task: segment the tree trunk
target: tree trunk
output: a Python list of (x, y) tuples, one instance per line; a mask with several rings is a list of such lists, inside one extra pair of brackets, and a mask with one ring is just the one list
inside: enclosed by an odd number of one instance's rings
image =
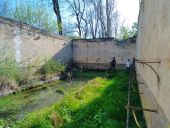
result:
[(100, 15), (99, 13), (100, 17), (99, 15), (101, 29), (101, 37), (104, 38), (105, 36), (105, 28), (104, 30), (105, 26), (104, 21), (103, 9), (102, 0), (99, 1), (100, 11)]
[(111, 37), (111, 24), (109, 10), (109, 2), (110, 1), (106, 0), (106, 9), (107, 23), (107, 37)]
[(53, 4), (53, 8), (55, 13), (57, 17), (57, 25), (59, 34), (62, 35), (63, 34), (62, 29), (62, 22), (60, 12), (59, 4), (58, 0), (52, 0)]

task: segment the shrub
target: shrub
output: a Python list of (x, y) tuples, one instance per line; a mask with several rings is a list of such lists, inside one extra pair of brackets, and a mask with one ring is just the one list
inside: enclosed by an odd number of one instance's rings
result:
[(0, 128), (5, 128), (5, 124), (4, 124), (3, 120), (0, 119)]
[(0, 63), (0, 76), (4, 76), (10, 79), (12, 79), (17, 80), (20, 70), (19, 66), (15, 61), (14, 59), (8, 59), (10, 60), (2, 61)]
[(24, 83), (28, 81), (32, 78), (33, 73), (33, 69), (31, 64), (28, 64), (28, 65), (24, 67), (20, 67), (18, 73), (19, 73), (16, 78), (16, 81), (20, 83)]
[(48, 75), (46, 74), (51, 74), (63, 72), (66, 68), (66, 65), (60, 63), (55, 59), (51, 59), (42, 67), (40, 72), (42, 73), (40, 74)]
[(5, 84), (4, 78), (8, 80), (14, 81), (18, 83), (18, 84), (24, 82), (22, 81), (26, 81), (29, 80), (32, 74), (32, 70), (31, 65), (28, 65), (23, 68), (21, 65), (23, 64), (16, 63), (15, 59), (11, 58), (12, 59), (4, 60), (1, 59), (0, 64), (0, 82), (1, 84)]

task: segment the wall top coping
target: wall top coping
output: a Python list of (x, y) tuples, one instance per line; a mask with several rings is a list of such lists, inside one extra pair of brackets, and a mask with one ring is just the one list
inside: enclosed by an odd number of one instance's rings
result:
[(78, 43), (82, 42), (80, 43), (86, 43), (90, 42), (94, 43), (99, 42), (114, 42), (117, 40), (114, 38), (98, 38), (94, 39), (74, 39), (71, 41)]
[(11, 26), (17, 26), (21, 29), (22, 29), (34, 32), (40, 34), (51, 37), (56, 39), (69, 41), (72, 40), (68, 38), (64, 36), (63, 36), (53, 33), (51, 33), (45, 30), (41, 29), (38, 28), (30, 25), (26, 23), (12, 19), (7, 18), (0, 16), (0, 24), (7, 24)]

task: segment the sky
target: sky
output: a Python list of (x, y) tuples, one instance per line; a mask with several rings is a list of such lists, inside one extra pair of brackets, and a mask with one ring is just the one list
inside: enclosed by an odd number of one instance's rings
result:
[(134, 22), (137, 22), (139, 10), (139, 0), (117, 0), (117, 8), (120, 14), (121, 20), (122, 21), (124, 20), (125, 21), (124, 25), (128, 25), (126, 26), (131, 27)]
[[(122, 18), (120, 19), (125, 21), (125, 25), (131, 26), (133, 23), (137, 21), (139, 9), (139, 0), (117, 0), (117, 8), (120, 14), (121, 17)], [(0, 6), (3, 2), (4, 1), (6, 0), (0, 0)], [(11, 2), (15, 2), (13, 1), (15, 0), (7, 0), (10, 1), (10, 5), (11, 3), (12, 6), (13, 4), (12, 5)]]
[[(122, 25), (127, 26), (128, 26), (130, 29), (132, 25), (134, 22), (138, 22), (137, 21), (139, 10), (139, 0), (117, 0), (117, 8), (119, 12), (120, 17), (120, 21), (123, 22), (124, 20), (124, 24)], [(19, 0), (7, 0), (10, 4), (10, 6), (15, 5), (15, 2), (13, 1), (21, 1)], [(2, 1), (7, 1), (5, 0), (0, 0), (0, 5), (4, 2)], [(21, 0), (24, 1), (28, 1), (26, 0)], [(54, 13), (53, 14), (54, 16)]]

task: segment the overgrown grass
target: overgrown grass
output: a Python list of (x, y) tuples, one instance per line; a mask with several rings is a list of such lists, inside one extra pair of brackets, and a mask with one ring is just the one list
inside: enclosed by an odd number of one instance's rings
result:
[[(87, 76), (89, 80), (85, 86), (81, 86), (75, 91), (72, 90), (65, 95), (64, 99), (60, 102), (50, 107), (42, 109), (39, 111), (28, 114), (26, 118), (20, 121), (13, 126), (13, 128), (54, 128), (52, 127), (58, 128), (62, 127), (63, 128), (124, 128), (126, 120), (126, 111), (125, 107), (127, 103), (128, 78), (128, 72), (122, 70), (115, 73), (111, 74), (111, 79), (107, 79), (105, 76), (105, 72), (90, 71), (80, 72), (76, 72), (82, 77)], [(135, 105), (140, 105), (140, 101), (137, 93), (132, 93), (133, 97), (132, 100)], [(136, 126), (131, 116), (130, 119), (130, 128), (135, 128)], [(142, 117), (142, 113), (141, 113), (136, 116)], [(91, 79), (88, 77), (88, 74), (91, 75)]]
[(68, 93), (65, 97), (60, 103), (48, 108), (41, 110), (38, 112), (29, 114), (26, 119), (18, 123), (16, 127), (25, 128), (47, 128), (55, 126), (55, 127), (74, 128), (100, 128), (104, 127), (113, 128), (123, 128), (125, 125), (126, 110), (124, 108), (127, 102), (127, 88), (128, 74), (123, 71), (118, 71), (113, 79), (109, 79), (100, 77), (94, 78), (87, 83), (87, 85), (80, 88), (76, 91)]

